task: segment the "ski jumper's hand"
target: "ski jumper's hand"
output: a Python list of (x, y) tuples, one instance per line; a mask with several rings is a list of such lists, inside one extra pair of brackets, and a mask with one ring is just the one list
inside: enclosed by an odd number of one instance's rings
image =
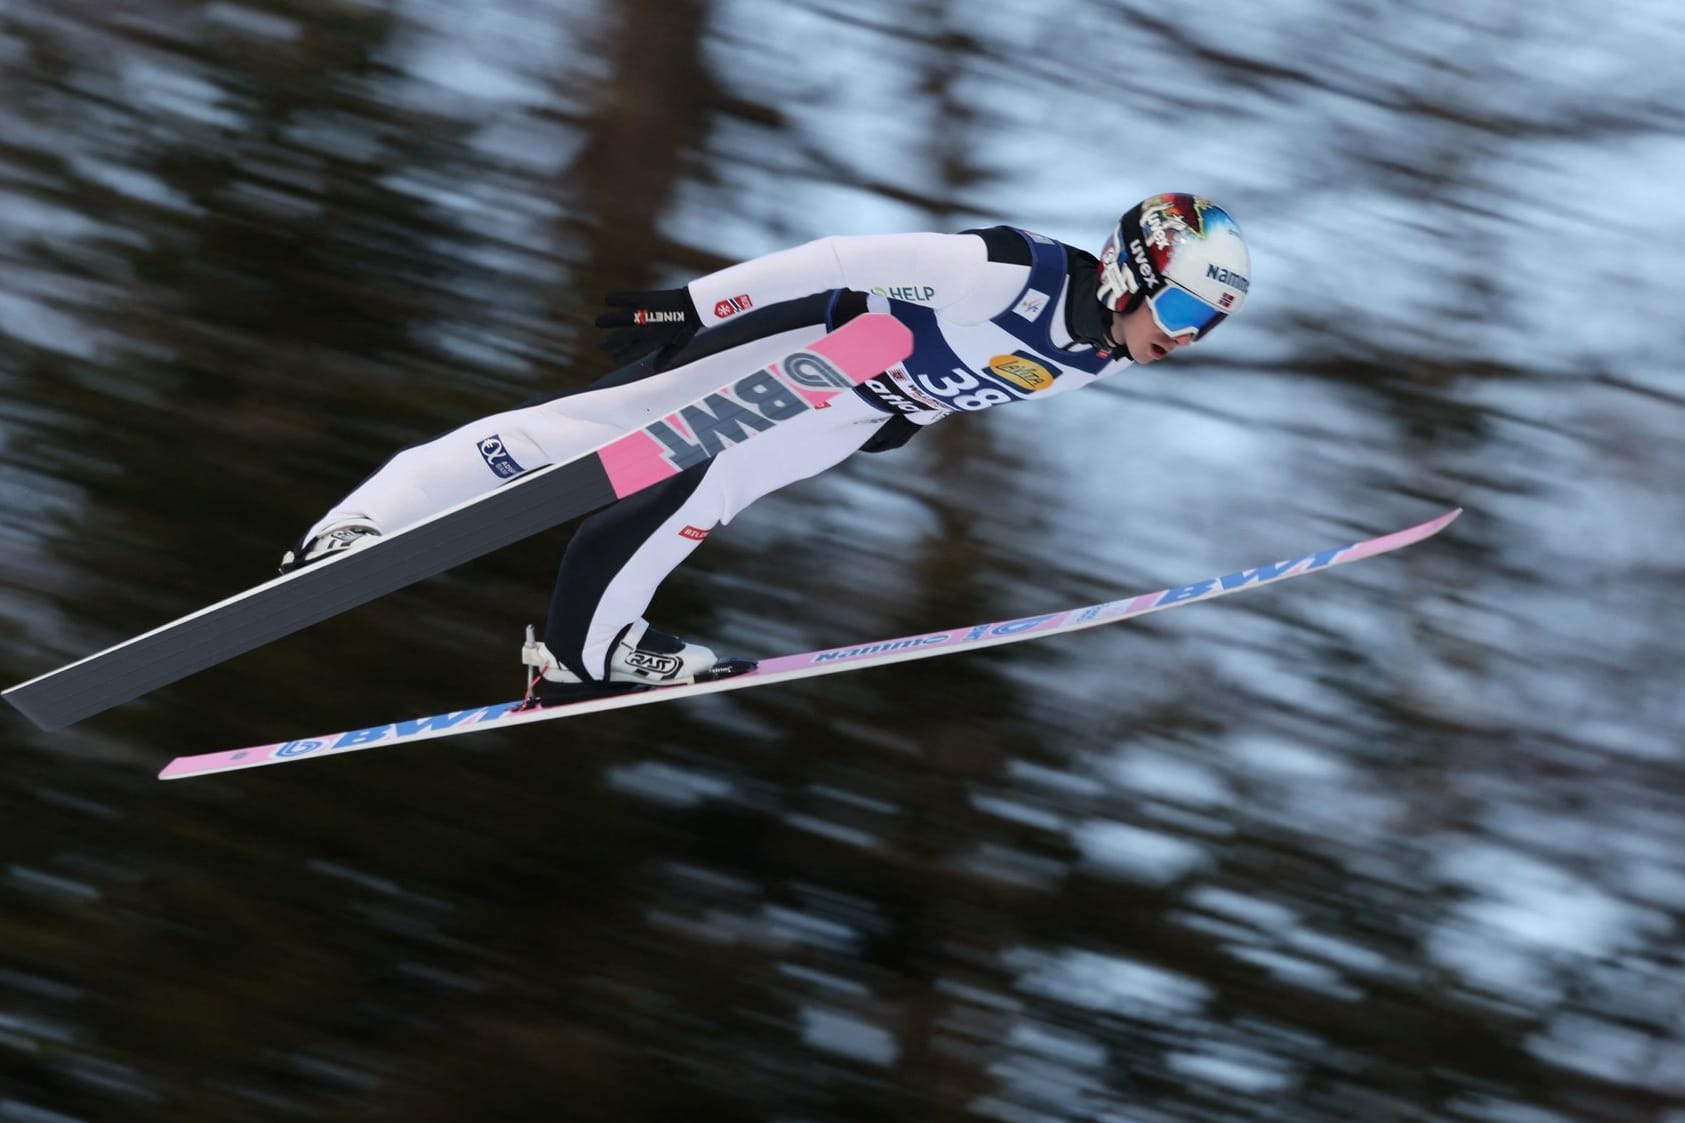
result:
[(613, 309), (599, 316), (594, 323), (600, 329), (615, 329), (598, 344), (618, 362), (629, 362), (655, 351), (655, 365), (659, 370), (703, 325), (687, 288), (668, 290), (640, 291), (617, 291), (606, 294), (603, 301)]

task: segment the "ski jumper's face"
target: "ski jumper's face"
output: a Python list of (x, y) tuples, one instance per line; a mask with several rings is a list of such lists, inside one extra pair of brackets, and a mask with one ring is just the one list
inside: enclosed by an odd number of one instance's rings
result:
[(1113, 339), (1123, 343), (1129, 355), (1135, 362), (1144, 364), (1157, 361), (1194, 342), (1195, 333), (1191, 331), (1175, 336), (1168, 335), (1156, 322), (1149, 307), (1143, 302), (1126, 314), (1113, 311), (1111, 331)]

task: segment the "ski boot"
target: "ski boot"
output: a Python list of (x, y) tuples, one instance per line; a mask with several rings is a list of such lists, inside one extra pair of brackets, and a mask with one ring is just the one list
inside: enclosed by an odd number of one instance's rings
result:
[(612, 644), (604, 681), (585, 681), (559, 663), (543, 642), (535, 640), (532, 626), (528, 626), (522, 654), (522, 665), (537, 669), (527, 691), (527, 705), (551, 705), (644, 690), (654, 687), (709, 681), (751, 671), (758, 665), (754, 661), (733, 659), (721, 660), (711, 650), (651, 628), (641, 618), (624, 628)]
[(331, 556), (364, 546), (378, 540), (382, 532), (378, 525), (366, 517), (354, 516), (333, 522), (316, 534), (300, 541), (285, 553), (279, 567), (280, 574), (286, 574)]

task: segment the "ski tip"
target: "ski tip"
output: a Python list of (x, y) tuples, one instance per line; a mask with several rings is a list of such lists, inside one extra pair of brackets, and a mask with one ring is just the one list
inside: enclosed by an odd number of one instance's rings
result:
[(1387, 539), (1408, 538), (1413, 541), (1418, 541), (1436, 534), (1458, 519), (1464, 512), (1464, 508), (1459, 506), (1447, 510), (1432, 518), (1383, 538)]

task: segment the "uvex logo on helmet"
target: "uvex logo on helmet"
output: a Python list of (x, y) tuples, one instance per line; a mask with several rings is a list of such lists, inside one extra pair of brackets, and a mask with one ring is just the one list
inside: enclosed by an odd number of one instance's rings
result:
[(1138, 238), (1131, 241), (1130, 246), (1131, 256), (1136, 274), (1148, 291), (1155, 289), (1162, 283), (1152, 265), (1142, 241)]
[(1121, 216), (1101, 255), (1099, 299), (1108, 311), (1125, 312), (1172, 284), (1224, 314), (1239, 310), (1249, 289), (1250, 259), (1238, 225), (1226, 211), (1202, 196), (1169, 192), (1147, 198)]

